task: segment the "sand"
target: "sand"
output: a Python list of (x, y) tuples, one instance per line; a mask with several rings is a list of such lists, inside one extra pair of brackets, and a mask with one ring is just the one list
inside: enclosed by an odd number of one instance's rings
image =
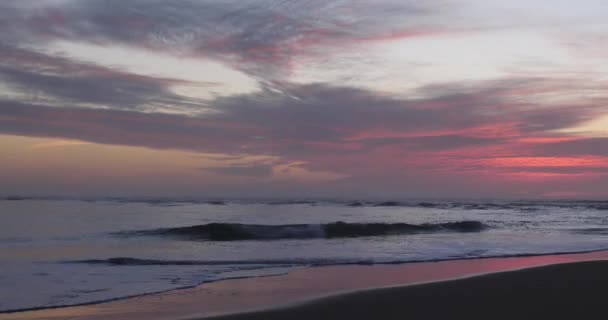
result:
[[(501, 272), (544, 266), (576, 262), (608, 260), (608, 250), (590, 253), (502, 258), (492, 258), (384, 265), (354, 265), (302, 268), (284, 275), (256, 278), (235, 279), (203, 284), (195, 288), (179, 290), (98, 304), (6, 314), (0, 314), (0, 320), (54, 320), (58, 319), (65, 320), (125, 320), (163, 320), (192, 319), (257, 310), (265, 310), (288, 305), (303, 305), (292, 309), (273, 311), (268, 316), (297, 319), (299, 313), (323, 312), (330, 300), (334, 313), (310, 315), (311, 319), (363, 319), (362, 315), (376, 314), (373, 319), (390, 319), (392, 310), (396, 310), (399, 319), (409, 319), (407, 312), (418, 307), (429, 312), (459, 309), (444, 309), (452, 301), (462, 303), (461, 312), (477, 316), (487, 311), (486, 319), (496, 318), (506, 311), (525, 312), (526, 305), (516, 301), (528, 288), (517, 287), (519, 291), (497, 291), (491, 279), (505, 276), (512, 277), (529, 272), (546, 274), (556, 286), (564, 286), (586, 284), (588, 291), (580, 290), (575, 294), (579, 301), (601, 297), (606, 287), (601, 277), (608, 272), (608, 266), (602, 263), (591, 268), (581, 263), (582, 269), (567, 274), (543, 269), (534, 269), (506, 274)], [(422, 288), (401, 286), (475, 276), (490, 273), (496, 274), (468, 280), (473, 285), (460, 285), (443, 289), (442, 285), (453, 286), (452, 282), (438, 283)], [(533, 285), (536, 277), (525, 276), (508, 282)], [(482, 299), (499, 293), (503, 295), (493, 304)], [(589, 305), (580, 311), (586, 318), (593, 306)], [(543, 290), (566, 292), (563, 288), (547, 288), (545, 282)], [(421, 290), (429, 296), (414, 295), (411, 290)], [(531, 300), (549, 296), (539, 292)], [(569, 270), (574, 270), (578, 264), (568, 265)], [(248, 319), (259, 315), (247, 315), (242, 319)], [(517, 319), (527, 318), (518, 313)], [(366, 312), (356, 309), (365, 306)], [(349, 315), (350, 309), (359, 311)], [(447, 317), (458, 319), (461, 315)], [(366, 301), (354, 301), (349, 299), (361, 299)], [(430, 319), (430, 313), (422, 319)], [(486, 304), (493, 307), (484, 309)], [(367, 291), (376, 287), (377, 291)], [(605, 309), (608, 315), (608, 302)], [(393, 290), (386, 287), (398, 287)]]
[(608, 299), (605, 294), (608, 287), (608, 261), (597, 261), (555, 265), (474, 277), (466, 279), (447, 281), (421, 285), (363, 291), (326, 298), (292, 307), (239, 315), (210, 318), (206, 319), (242, 320), (305, 319), (346, 319), (350, 320), (369, 319), (560, 319), (608, 319)]

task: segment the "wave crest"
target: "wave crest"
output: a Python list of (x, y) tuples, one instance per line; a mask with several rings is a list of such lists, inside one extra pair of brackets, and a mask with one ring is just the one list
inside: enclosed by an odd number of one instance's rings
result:
[(480, 232), (490, 227), (480, 221), (459, 221), (455, 222), (428, 224), (386, 223), (354, 223), (338, 222), (326, 224), (263, 225), (228, 223), (214, 223), (184, 227), (168, 228), (149, 230), (122, 232), (118, 235), (128, 236), (149, 235), (178, 237), (193, 240), (222, 241), (253, 240), (307, 239), (355, 238), (360, 237), (383, 236), (439, 232)]

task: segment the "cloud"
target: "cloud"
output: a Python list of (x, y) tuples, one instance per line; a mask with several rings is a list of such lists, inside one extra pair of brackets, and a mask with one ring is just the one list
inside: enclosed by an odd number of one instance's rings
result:
[(226, 175), (230, 175), (246, 177), (254, 177), (259, 178), (270, 177), (273, 172), (273, 167), (270, 165), (239, 165), (237, 166), (222, 167), (206, 168), (200, 168), (203, 170), (217, 173)]
[(376, 39), (418, 36), (423, 25), (419, 18), (433, 13), (438, 7), (416, 1), (381, 0), (373, 4), (360, 0), (342, 1), (300, 0), (277, 1), (271, 0), (247, 1), (227, 0), (217, 1), (203, 0), (199, 1), (137, 0), (128, 1), (110, 0), (91, 0), (87, 1), (40, 2), (37, 6), (9, 3), (0, 3), (0, 20), (4, 31), (0, 41), (6, 43), (30, 44), (50, 41), (59, 39), (99, 44), (136, 46), (150, 49), (204, 56), (222, 61), (263, 79), (272, 79), (288, 71), (294, 58), (301, 55), (321, 55), (353, 41), (370, 41)]
[(14, 47), (0, 45), (0, 81), (13, 90), (28, 97), (30, 101), (45, 101), (46, 103), (83, 105), (87, 107), (97, 107), (144, 111), (164, 109), (173, 112), (200, 111), (204, 105), (202, 101), (181, 96), (171, 91), (171, 86), (184, 83), (180, 80), (140, 75), (106, 67), (83, 63), (59, 57), (51, 56)]
[(470, 146), (495, 145), (504, 142), (506, 139), (498, 138), (483, 138), (458, 135), (442, 135), (434, 136), (423, 136), (404, 138), (373, 138), (364, 140), (363, 142), (366, 148), (372, 149), (383, 146), (398, 145), (408, 150), (425, 151), (441, 151), (453, 149), (457, 149)]
[(166, 84), (159, 80), (155, 81), (151, 78), (132, 75), (127, 78), (121, 78), (120, 72), (97, 75), (90, 75), (42, 74), (9, 67), (0, 67), (0, 78), (23, 94), (39, 98), (55, 99), (64, 103), (79, 103), (93, 106), (110, 107), (118, 109), (138, 109), (142, 110), (160, 108), (170, 106), (176, 111), (187, 104), (194, 106), (192, 102), (169, 91)]
[(57, 140), (55, 141), (46, 142), (42, 143), (38, 143), (31, 146), (32, 149), (59, 148), (75, 146), (78, 146), (90, 144), (89, 142), (80, 141), (76, 140)]
[[(245, 1), (237, 0), (85, 0), (0, 1), (0, 133), (165, 149), (175, 149), (222, 154), (222, 166), (204, 169), (223, 176), (257, 178), (280, 175), (302, 179), (318, 174), (313, 181), (332, 181), (333, 186), (380, 185), (415, 193), (417, 188), (445, 187), (456, 193), (471, 179), (488, 186), (491, 177), (536, 179), (542, 177), (604, 175), (608, 138), (581, 138), (565, 131), (606, 113), (606, 84), (600, 80), (602, 71), (587, 72), (544, 33), (530, 30), (528, 12), (539, 26), (564, 23), (572, 16), (558, 10), (545, 19), (546, 4), (512, 9), (512, 4), (458, 1), (268, 0)], [(185, 71), (168, 62), (166, 68), (176, 76), (154, 76), (152, 71), (136, 67), (186, 58), (200, 62), (211, 59), (213, 63), (260, 84), (235, 95), (198, 94), (201, 86), (212, 87), (221, 84), (236, 88), (247, 86), (224, 72), (207, 83), (191, 83), (177, 78)], [(580, 52), (591, 69), (601, 66), (601, 28), (586, 27), (570, 48)], [(74, 57), (93, 60), (102, 54), (147, 51), (172, 59), (148, 59), (145, 64), (121, 64), (125, 69), (114, 66), (82, 62)], [(597, 156), (597, 164), (573, 163), (529, 165), (532, 158)], [(492, 57), (501, 53), (525, 72), (497, 69), (513, 67), (500, 59), (487, 59), (478, 65), (474, 55), (486, 52)], [(272, 157), (271, 162), (229, 162), (243, 154)], [(508, 50), (511, 44), (530, 44), (530, 59), (520, 63), (519, 50)], [(447, 41), (451, 32), (485, 33), (462, 41)], [(435, 79), (445, 79), (443, 73), (453, 78), (472, 79), (502, 78), (484, 82), (464, 81), (440, 83)], [(298, 83), (297, 71), (314, 73), (305, 83)], [(528, 160), (518, 163), (498, 163), (487, 160), (497, 158)], [(514, 40), (498, 43), (494, 51), (481, 50), (497, 39)], [(345, 81), (338, 81), (331, 69), (346, 70)], [(432, 41), (393, 42), (435, 35)], [(394, 94), (354, 87), (347, 84), (386, 89)], [(547, 64), (536, 69), (528, 66), (538, 57)], [(582, 11), (594, 19), (603, 16), (588, 7)], [(362, 64), (369, 66), (369, 73), (361, 77)], [(402, 52), (408, 50), (414, 53), (405, 62)], [(504, 29), (521, 26), (525, 27), (514, 33)], [(333, 79), (331, 83), (310, 83), (321, 79)], [(513, 76), (533, 73), (544, 77)], [(528, 32), (534, 35), (521, 41), (520, 37)], [(425, 53), (439, 53), (425, 61)], [(383, 41), (386, 47), (368, 46)], [(463, 45), (467, 50), (448, 50)], [(73, 52), (56, 52), (63, 47)], [(363, 78), (359, 83), (347, 78)], [(418, 89), (415, 85), (432, 83)]]
[(551, 143), (545, 144), (540, 147), (539, 151), (544, 154), (550, 156), (583, 156), (587, 155), (608, 156), (608, 138), (580, 138), (575, 140)]
[[(246, 141), (249, 135), (256, 133), (257, 128), (250, 126), (176, 115), (156, 113), (152, 114), (108, 109), (87, 109), (72, 107), (56, 107), (12, 101), (0, 101), (0, 131), (4, 133), (29, 136), (54, 137), (83, 140), (97, 143), (142, 146), (163, 149), (180, 149), (202, 151), (220, 149), (228, 142)], [(238, 147), (233, 150), (238, 151)]]
[[(511, 79), (507, 81), (492, 81), (464, 87), (460, 84), (438, 86), (430, 94), (427, 89), (410, 99), (393, 97), (367, 90), (323, 84), (305, 85), (290, 85), (289, 91), (281, 93), (269, 90), (229, 97), (221, 97), (207, 103), (215, 112), (196, 115), (139, 112), (135, 110), (107, 109), (88, 109), (66, 105), (60, 107), (7, 100), (0, 101), (0, 133), (5, 134), (66, 139), (108, 144), (139, 146), (157, 149), (176, 149), (219, 154), (218, 164), (202, 170), (230, 178), (267, 179), (275, 181), (263, 188), (279, 188), (276, 181), (284, 181), (291, 186), (281, 186), (280, 190), (305, 191), (305, 181), (328, 184), (316, 191), (340, 190), (346, 194), (369, 194), (369, 188), (380, 187), (375, 192), (391, 192), (417, 196), (466, 195), (473, 185), (489, 187), (480, 196), (501, 194), (503, 187), (496, 186), (497, 178), (505, 182), (505, 188), (520, 184), (519, 191), (538, 192), (547, 190), (550, 186), (540, 187), (549, 179), (577, 179), (577, 185), (585, 185), (579, 180), (607, 175), (608, 155), (604, 152), (606, 139), (588, 139), (566, 135), (555, 130), (578, 125), (602, 110), (603, 104), (595, 105), (594, 101), (581, 101), (577, 104), (536, 105), (520, 98), (519, 89), (532, 86), (557, 88), (550, 82)], [(561, 158), (580, 158), (585, 154), (598, 156), (591, 162), (555, 162)], [(242, 160), (242, 154), (265, 156), (259, 159)], [(501, 163), (489, 161), (497, 158), (508, 159)], [(529, 190), (537, 185), (539, 190)]]
[(435, 89), (434, 94), (425, 98), (405, 99), (392, 97), (366, 90), (322, 84), (291, 86), (287, 94), (268, 90), (255, 93), (219, 98), (207, 103), (215, 112), (195, 116), (157, 113), (143, 113), (131, 110), (111, 109), (85, 109), (67, 106), (59, 107), (6, 100), (0, 102), (0, 133), (84, 140), (99, 143), (118, 144), (233, 154), (247, 153), (278, 156), (289, 161), (313, 160), (308, 166), (317, 166), (323, 170), (348, 170), (348, 157), (359, 158), (354, 162), (365, 166), (366, 161), (391, 162), (388, 158), (400, 155), (416, 161), (418, 155), (431, 153), (456, 156), (468, 155), (482, 157), (491, 154), (516, 152), (521, 154), (548, 153), (554, 147), (565, 151), (573, 142), (554, 143), (532, 142), (525, 142), (522, 138), (559, 136), (553, 130), (577, 125), (595, 114), (600, 107), (583, 104), (533, 107), (530, 103), (517, 100), (518, 95), (513, 93), (523, 83), (527, 86), (532, 85), (526, 79), (521, 82), (511, 80), (478, 84), (475, 88), (457, 93), (458, 85)]
[[(351, 137), (360, 133), (380, 129), (389, 129), (399, 132), (421, 132), (446, 129), (461, 130), (482, 124), (488, 118), (475, 112), (489, 100), (496, 104), (495, 97), (485, 97), (483, 93), (477, 93), (475, 97), (462, 97), (468, 100), (478, 99), (478, 105), (462, 104), (461, 99), (454, 98), (452, 103), (438, 108), (419, 108), (433, 101), (443, 101), (443, 97), (410, 101), (387, 97), (365, 90), (317, 84), (303, 86), (294, 86), (287, 95), (268, 90), (252, 94), (219, 98), (209, 103), (216, 112), (198, 117), (135, 112), (121, 109), (89, 110), (69, 106), (53, 107), (47, 105), (4, 100), (0, 102), (1, 130), (6, 133), (43, 136), (51, 136), (89, 140), (94, 142), (142, 145), (153, 147), (187, 149), (202, 151), (219, 151), (215, 149), (249, 150), (259, 153), (285, 155), (296, 157), (311, 154), (344, 151), (331, 149), (335, 146), (354, 144), (359, 151), (364, 143), (348, 141)], [(370, 141), (368, 147), (374, 144)]]

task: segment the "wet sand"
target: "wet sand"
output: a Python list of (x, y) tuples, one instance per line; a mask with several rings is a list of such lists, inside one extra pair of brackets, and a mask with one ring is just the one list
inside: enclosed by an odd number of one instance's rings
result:
[(419, 285), (363, 291), (326, 298), (292, 307), (239, 315), (208, 318), (218, 320), (263, 320), (286, 319), (296, 320), (313, 319), (345, 319), (352, 320), (375, 319), (395, 320), (400, 319), (606, 319), (607, 305), (605, 291), (608, 286), (608, 261), (597, 261), (555, 265), (474, 277), (470, 278)]
[[(440, 281), (541, 266), (587, 261), (608, 260), (608, 250), (590, 253), (507, 258), (493, 258), (385, 265), (363, 265), (316, 267), (295, 270), (285, 275), (257, 278), (236, 279), (204, 284), (198, 287), (98, 304), (6, 314), (0, 314), (0, 320), (13, 319), (145, 319), (156, 320), (195, 319), (226, 314), (242, 313), (290, 305), (294, 307), (255, 314), (231, 316), (236, 319), (305, 319), (300, 314), (307, 314), (310, 319), (369, 319), (370, 311), (376, 314), (373, 318), (388, 319), (392, 316), (401, 319), (408, 318), (407, 310), (454, 312), (463, 312), (475, 316), (492, 311), (484, 319), (498, 318), (502, 315), (517, 313), (517, 318), (528, 318), (525, 302), (539, 300), (545, 311), (552, 305), (558, 304), (556, 310), (571, 305), (581, 309), (584, 301), (589, 301), (584, 310), (577, 311), (587, 319), (595, 297), (602, 297), (608, 275), (608, 265), (604, 262), (588, 264), (557, 265), (548, 269), (532, 269), (509, 273), (502, 273), (449, 282), (439, 282), (418, 287), (402, 287), (408, 285)], [(458, 303), (447, 309), (443, 305), (449, 305), (452, 300)], [(568, 313), (560, 311), (556, 316)], [(569, 304), (561, 300), (572, 300)], [(428, 312), (423, 318), (429, 319)], [(535, 295), (525, 295), (529, 291)]]

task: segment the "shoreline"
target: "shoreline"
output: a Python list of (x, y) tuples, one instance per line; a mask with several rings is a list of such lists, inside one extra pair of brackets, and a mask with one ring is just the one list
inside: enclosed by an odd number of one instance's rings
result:
[[(369, 266), (400, 265), (430, 263), (473, 260), (519, 258), (569, 255), (588, 254), (602, 252), (608, 252), (608, 248), (604, 249), (599, 249), (568, 252), (559, 252), (539, 254), (520, 254), (474, 257), (462, 257), (443, 259), (415, 260), (407, 261), (393, 261), (377, 263), (369, 262), (361, 262), (326, 264), (315, 264), (304, 266), (294, 266), (291, 270), (281, 273), (265, 275), (249, 276), (241, 276), (205, 282), (196, 285), (180, 287), (164, 290), (124, 296), (95, 301), (72, 304), (47, 306), (36, 307), (10, 310), (0, 310), (0, 320), (4, 319), (1, 315), (12, 314), (67, 308), (91, 306), (144, 297), (154, 295), (168, 294), (177, 291), (192, 289), (205, 285), (208, 285), (212, 283), (243, 279), (272, 277), (284, 275), (295, 270), (306, 268), (316, 268), (348, 266)], [(492, 273), (498, 273), (503, 271), (489, 272)], [(418, 285), (416, 284), (407, 284), (410, 285)]]
[(605, 301), (599, 289), (608, 285), (608, 275), (605, 271), (608, 267), (608, 261), (604, 260), (562, 263), (472, 276), (456, 279), (401, 286), (396, 286), (361, 290), (314, 299), (300, 303), (255, 311), (198, 318), (195, 320), (222, 320), (325, 319), (348, 319), (353, 320), (379, 318), (388, 320), (408, 318), (421, 319), (443, 319), (451, 317), (473, 319), (504, 319), (529, 318), (552, 319), (593, 318), (605, 313)]
[(285, 274), (256, 277), (235, 278), (205, 283), (194, 287), (167, 291), (74, 306), (56, 307), (6, 313), (0, 313), (0, 320), (15, 319), (124, 319), (127, 315), (129, 319), (187, 319), (223, 316), (228, 317), (280, 309), (291, 308), (321, 300), (373, 290), (386, 290), (394, 288), (408, 287), (455, 281), (493, 274), (498, 274), (543, 266), (564, 264), (588, 261), (608, 260), (608, 250), (595, 250), (581, 253), (557, 253), (542, 255), (523, 255), (504, 257), (489, 257), (417, 262), (409, 262), (382, 264), (363, 264), (315, 266), (294, 269)]

